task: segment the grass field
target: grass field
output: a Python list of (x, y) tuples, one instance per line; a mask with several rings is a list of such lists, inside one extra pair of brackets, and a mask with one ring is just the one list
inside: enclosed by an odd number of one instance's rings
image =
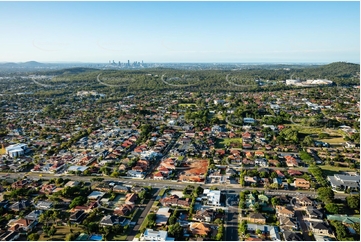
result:
[(325, 142), (330, 144), (339, 143), (343, 143), (346, 141), (342, 138), (344, 137), (332, 137), (328, 138), (322, 139), (319, 141)]
[(322, 170), (325, 175), (327, 176), (331, 176), (337, 173), (339, 173), (343, 171), (355, 171), (355, 169), (352, 169), (344, 167), (339, 167), (327, 165), (321, 165), (323, 166), (319, 166)]
[(6, 152), (5, 148), (0, 148), (0, 155), (4, 155)]
[(299, 131), (299, 133), (307, 135), (317, 135), (320, 133), (328, 133), (331, 137), (333, 136), (338, 137), (342, 137), (344, 134), (342, 130), (338, 130), (326, 128), (308, 127), (303, 126), (299, 125), (289, 124), (286, 126), (289, 126)]
[(193, 106), (197, 106), (196, 103), (180, 103), (182, 104), (177, 104), (181, 107), (186, 107)]
[(54, 236), (50, 237), (45, 236), (45, 235), (43, 232), (40, 236), (39, 241), (65, 241), (65, 239), (66, 235), (70, 233), (70, 228), (73, 232), (74, 233), (79, 232), (79, 233), (83, 232), (83, 229), (81, 227), (77, 227), (73, 226), (71, 228), (68, 226), (56, 226), (56, 232)]
[(225, 148), (225, 146), (228, 146), (229, 147), (232, 142), (238, 142), (240, 144), (238, 148), (241, 148), (242, 144), (242, 138), (226, 138), (224, 139), (217, 139), (215, 145), (216, 148)]

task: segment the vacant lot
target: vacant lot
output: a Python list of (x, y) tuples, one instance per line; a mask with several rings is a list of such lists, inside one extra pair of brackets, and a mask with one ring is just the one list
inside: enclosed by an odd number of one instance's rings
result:
[(324, 166), (319, 166), (322, 170), (324, 175), (329, 176), (331, 176), (335, 174), (340, 173), (344, 171), (355, 171), (355, 169), (351, 169), (346, 167), (339, 167), (328, 165), (322, 165)]
[(319, 141), (325, 142), (331, 144), (343, 143), (346, 141), (342, 138), (344, 137), (331, 137), (329, 138), (322, 139)]
[(181, 171), (181, 176), (180, 174), (179, 178), (181, 181), (198, 182), (203, 182), (205, 178), (205, 174), (207, 173), (208, 165), (208, 161), (206, 160), (193, 160), (195, 161), (191, 161), (189, 165), (189, 169), (187, 169), (183, 171)]
[(241, 148), (242, 146), (242, 138), (225, 138), (223, 139), (217, 139), (215, 145), (216, 148), (225, 148), (225, 146), (230, 147), (232, 143), (232, 148)]
[(65, 241), (65, 238), (67, 234), (71, 233), (70, 231), (71, 229), (73, 233), (79, 232), (79, 233), (83, 232), (83, 229), (81, 227), (77, 227), (73, 226), (71, 228), (68, 226), (56, 226), (56, 232), (54, 236), (50, 237), (45, 236), (45, 235), (43, 232), (40, 236), (39, 241)]

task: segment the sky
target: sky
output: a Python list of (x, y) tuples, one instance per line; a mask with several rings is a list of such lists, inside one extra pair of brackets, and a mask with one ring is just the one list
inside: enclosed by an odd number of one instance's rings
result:
[(339, 61), (360, 63), (360, 5), (359, 1), (341, 2), (0, 2), (0, 62), (22, 62), (34, 60), (41, 62), (88, 62), (103, 63), (111, 61), (122, 62), (132, 61), (159, 62), (267, 62), (283, 63), (294, 62), (329, 63)]

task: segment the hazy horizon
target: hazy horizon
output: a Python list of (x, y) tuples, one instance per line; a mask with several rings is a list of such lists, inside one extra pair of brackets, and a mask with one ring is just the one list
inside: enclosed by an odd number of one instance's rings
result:
[(359, 1), (341, 2), (310, 2), (305, 2), (0, 2), (0, 20), (3, 24), (0, 28), (3, 35), (0, 41), (0, 62), (25, 62), (34, 60), (43, 63), (106, 63), (113, 60), (124, 62), (128, 60), (149, 63), (323, 63), (342, 62), (360, 63), (360, 5)]

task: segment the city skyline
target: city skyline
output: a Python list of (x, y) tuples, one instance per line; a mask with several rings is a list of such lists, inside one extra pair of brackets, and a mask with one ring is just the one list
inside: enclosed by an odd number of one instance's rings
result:
[(86, 2), (0, 2), (0, 20), (3, 24), (0, 29), (4, 34), (0, 40), (0, 62), (22, 62), (34, 60), (40, 62), (79, 62), (100, 63), (115, 60), (123, 62), (130, 60), (151, 63), (208, 63), (212, 62), (223, 63), (250, 63), (255, 62), (274, 63), (327, 63), (339, 61), (359, 63), (360, 55), (360, 3), (356, 1), (350, 2)]

